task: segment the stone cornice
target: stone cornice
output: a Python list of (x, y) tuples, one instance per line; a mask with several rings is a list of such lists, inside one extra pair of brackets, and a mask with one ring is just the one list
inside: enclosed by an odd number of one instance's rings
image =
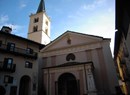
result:
[(43, 57), (47, 57), (55, 55), (60, 55), (70, 53), (74, 52), (72, 53), (76, 52), (79, 52), (88, 50), (92, 50), (97, 48), (101, 48), (103, 46), (99, 43), (94, 43), (96, 44), (82, 45), (81, 45), (69, 47), (59, 49), (59, 48), (54, 50), (46, 51), (42, 52), (41, 55)]
[(48, 71), (49, 69), (49, 73), (53, 73), (62, 72), (75, 71), (83, 70), (85, 65), (86, 70), (93, 67), (90, 66), (92, 66), (91, 62), (90, 64), (86, 64), (76, 65), (66, 67), (62, 67), (58, 68), (59, 67), (55, 68), (44, 69), (44, 74), (48, 74)]

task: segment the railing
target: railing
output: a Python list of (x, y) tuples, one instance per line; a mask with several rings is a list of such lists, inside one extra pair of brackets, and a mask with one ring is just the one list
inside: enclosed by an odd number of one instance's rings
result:
[(14, 73), (16, 69), (16, 64), (12, 64), (11, 68), (5, 68), (4, 66), (4, 62), (0, 61), (0, 72), (7, 72)]
[(1, 44), (0, 46), (0, 50), (4, 51), (2, 52), (7, 52), (12, 53), (17, 55), (21, 55), (25, 57), (29, 57), (32, 58), (37, 59), (37, 53), (36, 52), (28, 53), (26, 49), (24, 49), (16, 47), (13, 49), (8, 49), (8, 46), (5, 44)]

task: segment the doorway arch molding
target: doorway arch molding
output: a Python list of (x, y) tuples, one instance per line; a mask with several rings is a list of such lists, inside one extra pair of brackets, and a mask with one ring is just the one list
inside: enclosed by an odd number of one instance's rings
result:
[(58, 81), (59, 78), (62, 74), (69, 73), (75, 76), (76, 80), (79, 80), (79, 73), (74, 71), (67, 71), (63, 72), (55, 72), (56, 76), (55, 77), (55, 81)]
[(19, 95), (30, 95), (31, 93), (31, 77), (27, 75), (23, 75), (20, 79), (19, 88)]
[(60, 95), (79, 95), (79, 91), (78, 82), (75, 76), (71, 73), (64, 73), (60, 75), (58, 79), (57, 86), (56, 84), (57, 88), (57, 94)]

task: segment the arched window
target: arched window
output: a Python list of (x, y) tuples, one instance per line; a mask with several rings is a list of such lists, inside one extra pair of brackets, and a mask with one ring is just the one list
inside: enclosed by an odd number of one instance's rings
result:
[(38, 30), (38, 26), (34, 26), (33, 28), (33, 32), (39, 31)]
[(75, 60), (75, 55), (72, 53), (71, 53), (67, 55), (66, 58), (67, 61), (74, 60)]
[(34, 23), (37, 23), (39, 20), (39, 18), (34, 18)]
[(48, 21), (46, 19), (46, 22), (45, 22), (48, 27)]
[(45, 29), (45, 32), (48, 36), (48, 29)]

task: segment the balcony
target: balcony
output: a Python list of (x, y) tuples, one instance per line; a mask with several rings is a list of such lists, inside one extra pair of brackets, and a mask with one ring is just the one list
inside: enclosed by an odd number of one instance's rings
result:
[(9, 48), (8, 45), (4, 44), (1, 44), (0, 46), (0, 50), (1, 52), (10, 53), (17, 55), (17, 56), (20, 55), (24, 57), (30, 58), (37, 59), (37, 53), (35, 52), (30, 52), (32, 53), (27, 52), (27, 49), (18, 48), (18, 47), (13, 48)]
[(4, 67), (4, 62), (0, 61), (0, 72), (7, 72), (14, 73), (16, 69), (16, 64), (12, 64), (12, 66), (10, 68)]

